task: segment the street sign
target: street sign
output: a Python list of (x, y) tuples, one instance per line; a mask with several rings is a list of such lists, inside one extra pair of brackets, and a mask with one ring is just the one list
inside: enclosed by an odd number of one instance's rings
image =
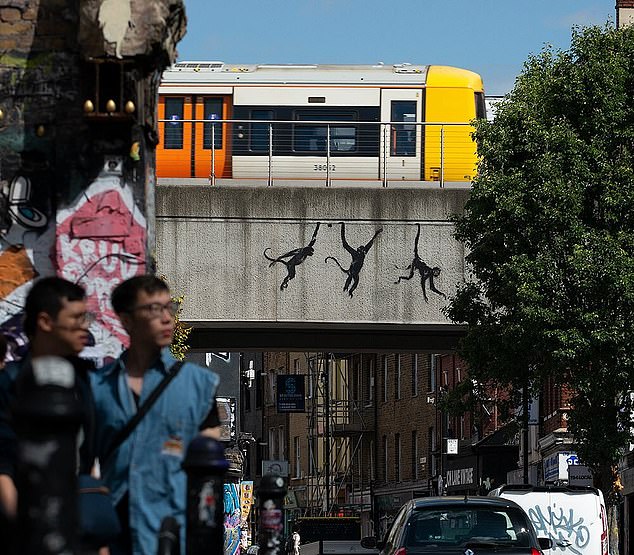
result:
[(447, 448), (446, 453), (449, 455), (457, 455), (458, 453), (458, 439), (447, 439)]

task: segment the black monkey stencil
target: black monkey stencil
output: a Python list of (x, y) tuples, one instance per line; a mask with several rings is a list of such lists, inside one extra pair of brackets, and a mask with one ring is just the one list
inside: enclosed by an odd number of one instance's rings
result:
[(308, 245), (294, 249), (276, 258), (272, 258), (266, 254), (269, 248), (265, 249), (263, 254), (266, 259), (270, 261), (269, 267), (272, 267), (276, 263), (281, 263), (285, 265), (287, 270), (287, 274), (279, 287), (281, 291), (288, 287), (288, 282), (296, 276), (296, 267), (305, 261), (308, 256), (312, 256), (314, 253), (314, 246), (320, 225), (320, 223), (318, 222), (312, 236), (311, 240)]
[(345, 226), (344, 222), (340, 222), (341, 226), (341, 237), (344, 248), (348, 251), (352, 258), (349, 269), (344, 269), (335, 257), (331, 256), (326, 257), (325, 262), (332, 259), (342, 271), (348, 275), (344, 285), (343, 290), (348, 292), (349, 296), (352, 297), (354, 292), (358, 285), (359, 281), (359, 274), (363, 266), (366, 255), (372, 246), (375, 239), (383, 230), (381, 227), (373, 236), (367, 244), (362, 245), (355, 249), (348, 244), (345, 237)]
[(418, 251), (418, 242), (419, 242), (421, 227), (419, 222), (417, 225), (417, 231), (414, 248), (414, 258), (409, 266), (404, 270), (410, 270), (409, 276), (399, 276), (398, 280), (393, 283), (398, 284), (402, 280), (410, 280), (414, 275), (417, 270), (420, 274), (421, 286), (424, 298), (427, 303), (428, 300), (426, 289), (426, 281), (429, 280), (429, 289), (446, 299), (446, 295), (437, 289), (434, 284), (434, 278), (439, 276), (441, 272), (440, 267), (429, 267), (420, 257)]

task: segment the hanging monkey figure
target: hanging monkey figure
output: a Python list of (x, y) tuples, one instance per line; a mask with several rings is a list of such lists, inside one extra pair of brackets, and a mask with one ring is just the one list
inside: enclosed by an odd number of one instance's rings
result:
[(399, 276), (398, 280), (393, 283), (398, 284), (402, 280), (410, 280), (414, 275), (417, 270), (420, 274), (421, 286), (425, 301), (428, 302), (428, 299), (426, 291), (426, 281), (429, 280), (429, 289), (447, 299), (446, 295), (436, 288), (434, 282), (434, 278), (439, 276), (441, 272), (440, 267), (429, 267), (420, 257), (418, 251), (418, 246), (421, 229), (420, 223), (417, 224), (417, 231), (414, 248), (414, 258), (409, 266), (406, 267), (405, 270), (410, 270), (409, 276)]
[(318, 222), (312, 236), (311, 240), (308, 245), (294, 249), (276, 258), (271, 258), (267, 253), (270, 248), (265, 249), (263, 254), (266, 259), (270, 261), (269, 267), (271, 267), (277, 263), (281, 263), (285, 265), (287, 270), (287, 274), (280, 285), (280, 290), (283, 290), (288, 287), (288, 282), (296, 276), (296, 267), (305, 261), (308, 256), (312, 256), (314, 253), (314, 246), (320, 225), (320, 223)]
[(339, 262), (335, 257), (331, 256), (326, 257), (325, 262), (332, 259), (342, 271), (348, 275), (342, 291), (347, 291), (351, 298), (358, 285), (359, 281), (359, 275), (364, 263), (366, 255), (372, 246), (375, 239), (383, 230), (381, 227), (373, 236), (367, 244), (362, 245), (355, 249), (350, 246), (346, 240), (345, 235), (345, 223), (340, 221), (341, 229), (341, 238), (344, 247), (352, 257), (351, 263), (348, 269), (343, 268)]

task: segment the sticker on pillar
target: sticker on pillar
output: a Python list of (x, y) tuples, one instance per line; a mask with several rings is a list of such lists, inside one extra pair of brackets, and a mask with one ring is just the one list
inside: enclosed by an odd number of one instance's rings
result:
[(414, 257), (410, 265), (403, 269), (396, 268), (405, 271), (410, 270), (409, 275), (403, 276), (399, 276), (395, 284), (399, 284), (403, 280), (411, 280), (417, 271), (420, 276), (420, 281), (424, 299), (428, 303), (428, 298), (426, 288), (426, 282), (429, 282), (429, 290), (441, 296), (446, 299), (446, 294), (438, 290), (434, 283), (434, 279), (440, 276), (441, 270), (438, 266), (432, 267), (428, 265), (420, 258), (418, 248), (421, 229), (420, 223), (417, 224), (417, 232), (414, 244)]
[(381, 228), (375, 232), (369, 242), (356, 248), (351, 247), (346, 240), (345, 233), (345, 223), (340, 221), (341, 229), (341, 238), (343, 246), (352, 258), (349, 268), (345, 269), (335, 257), (331, 256), (326, 257), (325, 264), (329, 260), (333, 260), (341, 270), (344, 273), (348, 276), (344, 284), (343, 291), (347, 291), (349, 296), (352, 298), (355, 291), (359, 284), (360, 272), (364, 264), (366, 256), (378, 235), (384, 230)]
[(320, 227), (320, 223), (318, 222), (313, 233), (311, 240), (308, 245), (294, 249), (276, 258), (271, 258), (267, 253), (271, 248), (265, 249), (263, 254), (266, 259), (270, 261), (269, 267), (273, 267), (276, 263), (280, 263), (286, 266), (287, 274), (284, 278), (280, 286), (280, 290), (286, 289), (290, 280), (294, 279), (296, 275), (296, 267), (303, 263), (308, 257), (314, 255), (314, 247), (316, 240), (318, 231)]
[(214, 481), (208, 481), (203, 484), (200, 490), (198, 502), (198, 516), (199, 522), (209, 527), (215, 527), (215, 522), (216, 502), (214, 494)]

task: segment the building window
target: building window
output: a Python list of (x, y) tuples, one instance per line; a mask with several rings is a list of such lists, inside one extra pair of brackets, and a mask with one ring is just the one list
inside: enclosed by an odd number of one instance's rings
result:
[(167, 97), (165, 100), (165, 119), (170, 121), (165, 122), (164, 131), (164, 149), (183, 149), (183, 122), (178, 120), (182, 120), (184, 113), (184, 98), (180, 97)]
[(395, 434), (395, 461), (396, 479), (397, 483), (401, 481), (401, 438), (400, 434)]
[(436, 392), (436, 377), (437, 359), (437, 355), (431, 354), (430, 353), (428, 363), (429, 361), (429, 366), (428, 381), (427, 385), (428, 389), (428, 392)]
[(412, 464), (411, 475), (413, 480), (417, 480), (419, 477), (419, 473), (418, 471), (419, 467), (418, 460), (419, 456), (418, 439), (417, 432), (415, 429), (411, 434), (411, 444), (412, 460)]
[(417, 396), (418, 392), (418, 355), (414, 353), (411, 357), (411, 363), (412, 381), (411, 385), (412, 389), (412, 396)]
[(286, 458), (286, 446), (284, 432), (284, 427), (280, 426), (278, 429), (278, 448), (279, 460), (282, 460)]
[(300, 441), (300, 437), (294, 437), (294, 446), (295, 468), (295, 478), (301, 478), (301, 462)]
[(276, 441), (276, 428), (269, 428), (269, 457), (273, 460), (278, 460), (278, 457)]
[(375, 468), (375, 459), (374, 444), (375, 446), (374, 440), (370, 440), (370, 451), (369, 455), (370, 465), (370, 477), (371, 481), (376, 479)]
[(388, 401), (388, 359), (387, 355), (383, 355), (383, 401), (386, 402)]
[(401, 399), (401, 355), (397, 353), (396, 358), (395, 381), (395, 399)]
[(373, 403), (375, 394), (375, 364), (376, 360), (373, 355), (369, 360), (368, 383), (368, 390), (367, 388), (368, 394), (367, 401), (368, 401), (367, 405), (369, 406)]
[(313, 476), (316, 472), (316, 458), (317, 454), (315, 450), (315, 439), (311, 437), (308, 441), (309, 455), (309, 475)]
[(250, 412), (251, 410), (251, 389), (245, 384), (243, 384), (242, 389), (242, 397), (244, 401), (244, 408), (245, 412)]
[(383, 436), (383, 441), (384, 467), (384, 480), (387, 484), (388, 480), (388, 466), (389, 460), (388, 445), (388, 441), (387, 436)]
[(300, 363), (299, 358), (295, 358), (294, 360), (293, 358), (293, 374), (297, 374), (296, 375), (300, 373)]
[[(222, 134), (223, 123), (203, 123), (203, 148), (210, 150), (212, 146), (212, 128), (213, 130), (213, 145), (215, 150), (221, 150), (223, 145)], [(222, 107), (223, 103), (222, 98), (211, 97), (203, 99), (204, 120), (222, 120)]]
[(437, 457), (432, 455), (436, 449), (436, 440), (434, 431), (434, 427), (428, 427), (428, 458), (431, 463), (431, 472), (432, 476), (437, 475)]
[(459, 434), (460, 439), (465, 439), (465, 419), (464, 415), (461, 415), (459, 421), (459, 426), (460, 436)]

